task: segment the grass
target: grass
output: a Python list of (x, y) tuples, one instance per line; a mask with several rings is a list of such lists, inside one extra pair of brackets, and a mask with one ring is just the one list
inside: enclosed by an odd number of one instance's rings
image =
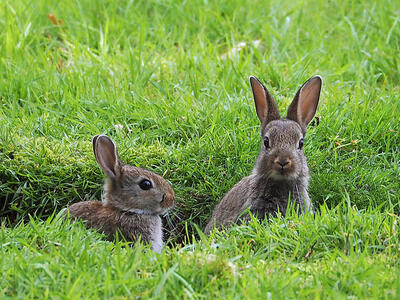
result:
[(184, 245), (166, 248), (160, 256), (139, 245), (131, 249), (123, 242), (110, 243), (103, 240), (97, 232), (85, 230), (78, 222), (72, 225), (57, 217), (41, 221), (31, 219), (27, 225), (20, 224), (12, 229), (2, 228), (0, 232), (2, 277), (0, 296), (31, 298), (42, 297), (75, 299), (80, 298), (201, 298), (205, 297), (232, 298), (336, 298), (348, 297), (361, 298), (394, 298), (398, 295), (400, 271), (398, 267), (399, 253), (398, 216), (388, 213), (382, 214), (372, 210), (359, 210), (342, 205), (332, 210), (324, 206), (315, 218), (309, 215), (303, 217), (291, 216), (287, 219), (276, 219), (269, 223), (260, 224), (255, 220), (244, 226), (233, 227), (227, 232), (214, 234), (209, 238), (203, 236)]
[[(232, 298), (239, 294), (245, 297), (361, 297), (394, 298), (399, 294), (397, 221), (400, 199), (400, 150), (399, 117), (400, 113), (399, 4), (387, 0), (374, 2), (258, 1), (106, 1), (81, 0), (66, 2), (5, 0), (0, 3), (0, 198), (2, 269), (0, 295), (13, 298), (48, 296), (58, 298), (157, 296), (161, 298), (177, 296), (198, 298), (210, 296)], [(215, 205), (234, 184), (251, 171), (259, 149), (259, 127), (247, 78), (252, 74), (260, 78), (274, 95), (283, 114), (300, 85), (313, 74), (320, 74), (324, 81), (319, 109), (320, 125), (309, 128), (305, 148), (311, 172), (310, 195), (319, 212), (315, 219), (291, 217), (266, 224), (252, 223), (206, 239), (196, 229), (204, 227)], [(169, 247), (158, 258), (141, 247), (125, 248), (123, 242), (105, 243), (98, 234), (59, 221), (53, 214), (70, 203), (101, 197), (103, 176), (91, 152), (91, 136), (105, 132), (117, 142), (122, 160), (160, 173), (171, 182), (177, 196), (177, 207), (171, 214), (171, 223), (165, 223)], [(241, 42), (248, 43), (237, 55), (222, 57)], [(304, 258), (316, 241), (314, 252), (308, 259)]]

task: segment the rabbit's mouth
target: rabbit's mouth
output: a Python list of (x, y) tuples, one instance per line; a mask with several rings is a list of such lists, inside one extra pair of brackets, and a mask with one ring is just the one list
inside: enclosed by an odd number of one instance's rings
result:
[(293, 179), (294, 175), (293, 172), (294, 171), (290, 168), (277, 167), (273, 169), (269, 177), (276, 180), (288, 180)]
[(174, 194), (172, 193), (167, 193), (162, 196), (162, 199), (160, 203), (161, 207), (165, 210), (167, 210), (173, 206), (174, 202)]

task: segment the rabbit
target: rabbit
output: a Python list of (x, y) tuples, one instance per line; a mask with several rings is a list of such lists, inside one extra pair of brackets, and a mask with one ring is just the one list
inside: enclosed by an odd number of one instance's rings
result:
[(160, 216), (173, 206), (175, 195), (173, 190), (164, 178), (150, 171), (122, 163), (118, 156), (115, 142), (105, 135), (98, 135), (93, 138), (93, 150), (97, 162), (107, 177), (105, 183), (103, 201), (85, 201), (73, 204), (68, 209), (71, 218), (84, 220), (87, 227), (96, 229), (107, 235), (108, 240), (114, 240), (117, 232), (123, 236), (126, 240), (134, 242), (140, 238), (145, 243), (151, 244), (151, 249), (157, 253), (161, 252), (163, 245), (162, 222)]
[(249, 211), (260, 220), (274, 216), (280, 212), (284, 217), (289, 201), (293, 204), (299, 215), (306, 210), (313, 214), (315, 212), (307, 191), (309, 176), (309, 171), (303, 149), (304, 140), (308, 123), (314, 118), (318, 106), (323, 79), (319, 76), (314, 76), (304, 83), (296, 94), (288, 109), (286, 118), (281, 118), (275, 100), (261, 82), (254, 76), (249, 77), (255, 103), (256, 112), (261, 124), (261, 134), (262, 140), (260, 152), (251, 175), (242, 179), (225, 195), (214, 211), (204, 231), (208, 235), (214, 227), (227, 227), (239, 221), (246, 221), (250, 219)]

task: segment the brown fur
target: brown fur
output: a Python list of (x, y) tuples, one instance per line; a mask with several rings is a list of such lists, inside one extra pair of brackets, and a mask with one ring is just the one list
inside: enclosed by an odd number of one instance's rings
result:
[[(109, 240), (113, 240), (118, 231), (127, 241), (136, 241), (140, 238), (143, 242), (151, 244), (152, 249), (157, 252), (160, 252), (162, 248), (162, 223), (159, 215), (162, 214), (172, 207), (174, 203), (174, 192), (166, 180), (153, 172), (136, 167), (123, 164), (118, 157), (117, 150), (114, 142), (106, 136), (95, 136), (93, 140), (93, 148), (96, 160), (107, 176), (104, 188), (104, 196), (103, 202), (97, 201), (81, 202), (73, 204), (69, 208), (69, 213), (72, 218), (84, 220), (87, 227), (96, 229), (105, 234)], [(151, 181), (152, 187), (145, 190), (139, 186), (143, 180)]]
[(123, 212), (109, 205), (105, 205), (102, 201), (92, 201), (75, 203), (68, 208), (71, 216), (79, 219), (86, 220), (85, 225), (89, 228), (97, 229), (98, 230), (106, 235), (108, 240), (113, 241), (115, 238), (117, 233), (128, 241), (136, 241), (140, 238), (145, 243), (151, 243), (153, 240), (153, 236), (157, 234), (154, 229), (161, 227), (161, 218), (157, 215), (146, 215), (127, 212)]
[[(321, 78), (317, 76), (310, 79), (300, 88), (288, 110), (287, 118), (280, 118), (277, 106), (275, 101), (265, 87), (254, 77), (250, 77), (257, 114), (261, 123), (261, 134), (263, 141), (259, 155), (252, 174), (244, 178), (227, 193), (215, 209), (205, 229), (207, 234), (215, 227), (227, 227), (241, 220), (249, 220), (249, 214), (245, 213), (247, 209), (260, 220), (271, 216), (275, 216), (279, 213), (285, 215), (290, 200), (299, 214), (307, 210), (313, 213), (313, 208), (307, 192), (309, 172), (305, 156), (300, 146), (300, 139), (304, 139), (307, 124), (312, 120), (317, 108), (321, 86)], [(269, 142), (264, 142), (267, 137)]]

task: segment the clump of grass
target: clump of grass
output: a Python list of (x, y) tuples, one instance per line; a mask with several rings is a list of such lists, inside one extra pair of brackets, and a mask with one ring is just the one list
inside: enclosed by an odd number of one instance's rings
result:
[(239, 297), (262, 298), (267, 294), (271, 297), (339, 297), (350, 296), (358, 298), (373, 297), (393, 297), (397, 294), (399, 268), (397, 262), (399, 258), (398, 216), (388, 212), (383, 214), (376, 210), (358, 210), (344, 202), (334, 209), (322, 208), (320, 213), (299, 217), (295, 214), (289, 214), (287, 218), (274, 218), (269, 222), (258, 223), (255, 219), (249, 224), (233, 227), (224, 232), (214, 232), (210, 238), (202, 236), (198, 239), (193, 239), (180, 246), (166, 247), (160, 255), (154, 253), (147, 247), (137, 244), (132, 248), (122, 241), (106, 242), (98, 232), (86, 229), (79, 223), (71, 224), (59, 216), (53, 216), (45, 220), (32, 219), (25, 225), (21, 223), (13, 228), (0, 228), (2, 278), (0, 286), (1, 297), (32, 297), (44, 295), (74, 298), (103, 297), (143, 297), (148, 298), (181, 297)]

